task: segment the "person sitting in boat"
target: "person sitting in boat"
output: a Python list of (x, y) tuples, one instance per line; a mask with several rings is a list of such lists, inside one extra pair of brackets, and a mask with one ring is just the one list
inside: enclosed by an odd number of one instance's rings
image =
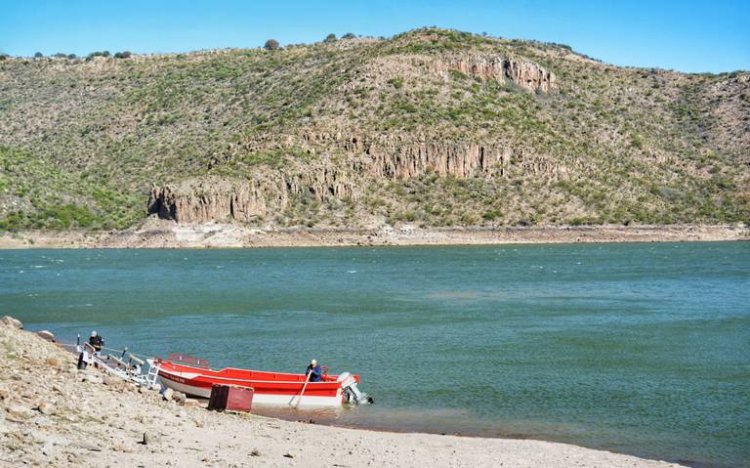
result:
[(96, 331), (92, 331), (89, 340), (89, 344), (93, 347), (97, 354), (98, 353), (100, 352), (104, 345), (104, 339), (99, 335), (98, 335)]
[(312, 359), (306, 370), (306, 374), (310, 382), (320, 382), (322, 378), (322, 370), (318, 363), (316, 359)]

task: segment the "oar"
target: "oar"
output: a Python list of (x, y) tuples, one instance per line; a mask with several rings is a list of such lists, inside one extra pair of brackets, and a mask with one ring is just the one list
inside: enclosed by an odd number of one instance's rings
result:
[[(301, 402), (302, 397), (309, 382), (310, 377), (312, 372), (312, 370), (310, 370), (306, 375), (306, 379), (301, 391), (299, 395), (299, 398), (296, 405), (293, 405), (296, 408), (294, 409), (298, 408), (298, 407)], [(291, 402), (290, 400), (290, 405), (291, 407), (294, 400), (294, 396), (293, 396)]]

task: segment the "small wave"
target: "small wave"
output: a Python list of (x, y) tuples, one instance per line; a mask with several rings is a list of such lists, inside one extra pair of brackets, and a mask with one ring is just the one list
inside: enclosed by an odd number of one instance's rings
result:
[(476, 291), (439, 291), (428, 295), (427, 297), (434, 299), (476, 299), (480, 297), (480, 293)]

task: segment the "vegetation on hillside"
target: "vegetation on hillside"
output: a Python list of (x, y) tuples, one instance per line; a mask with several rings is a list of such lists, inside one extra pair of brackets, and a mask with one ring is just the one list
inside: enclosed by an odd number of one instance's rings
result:
[[(257, 49), (214, 51), (143, 57), (125, 52), (94, 52), (83, 60), (72, 57), (5, 58), (0, 65), (0, 230), (32, 228), (51, 229), (116, 229), (130, 226), (146, 216), (146, 203), (152, 187), (210, 174), (245, 179), (304, 170), (329, 157), (351, 172), (359, 155), (338, 143), (344, 140), (473, 142), (510, 148), (514, 159), (500, 172), (459, 177), (427, 173), (405, 179), (351, 173), (357, 196), (316, 198), (297, 193), (286, 210), (257, 221), (286, 226), (357, 226), (381, 222), (412, 222), (428, 226), (705, 222), (750, 222), (750, 80), (746, 72), (691, 75), (662, 70), (614, 67), (577, 54), (564, 45), (502, 39), (431, 28), (408, 32), (385, 40), (330, 35), (317, 44), (280, 47), (274, 39)], [(451, 57), (504, 56), (537, 64), (556, 74), (557, 89), (548, 93), (531, 93), (512, 82), (485, 79), (453, 69), (432, 74), (431, 64)]]

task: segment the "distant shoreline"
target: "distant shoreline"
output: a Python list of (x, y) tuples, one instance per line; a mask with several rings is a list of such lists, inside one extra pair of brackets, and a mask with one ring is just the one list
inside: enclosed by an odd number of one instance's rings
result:
[(378, 246), (438, 246), (522, 244), (584, 243), (665, 242), (750, 241), (750, 228), (741, 224), (725, 225), (646, 225), (552, 226), (481, 228), (421, 228), (410, 225), (364, 229), (289, 228), (263, 229), (233, 224), (180, 224), (169, 221), (149, 219), (137, 227), (121, 231), (29, 231), (0, 233), (0, 249), (45, 248), (242, 248), (287, 247)]

